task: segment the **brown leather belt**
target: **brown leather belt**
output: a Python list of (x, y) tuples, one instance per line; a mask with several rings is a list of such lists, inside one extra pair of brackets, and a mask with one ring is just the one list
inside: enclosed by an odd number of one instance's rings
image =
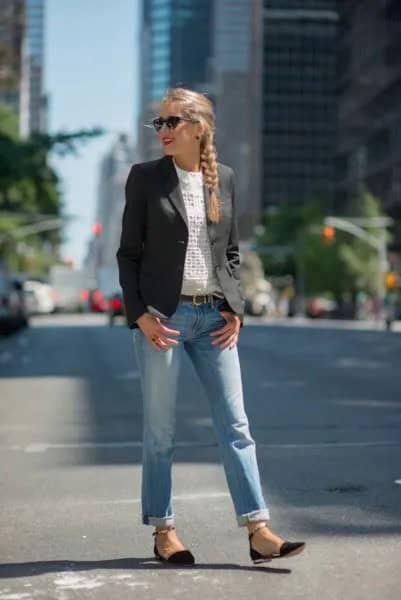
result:
[(180, 301), (190, 301), (196, 306), (203, 304), (211, 303), (213, 305), (214, 303), (225, 298), (212, 294), (200, 294), (188, 295), (180, 294)]

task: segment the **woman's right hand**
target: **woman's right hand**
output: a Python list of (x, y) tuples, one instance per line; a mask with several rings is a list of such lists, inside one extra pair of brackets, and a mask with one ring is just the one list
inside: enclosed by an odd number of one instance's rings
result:
[(178, 345), (179, 341), (168, 337), (165, 334), (180, 335), (180, 331), (169, 328), (162, 323), (159, 317), (145, 311), (136, 321), (136, 322), (153, 347), (157, 350), (163, 349), (168, 350), (173, 345)]

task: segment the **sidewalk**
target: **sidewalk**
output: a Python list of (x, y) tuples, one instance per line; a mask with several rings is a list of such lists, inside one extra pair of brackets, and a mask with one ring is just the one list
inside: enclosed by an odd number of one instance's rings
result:
[[(245, 315), (245, 324), (254, 325), (261, 324), (287, 326), (329, 328), (375, 331), (387, 331), (384, 321), (366, 320), (351, 320), (329, 319), (314, 319), (299, 316), (295, 317), (256, 317), (249, 315)], [(393, 322), (390, 332), (401, 332), (401, 320)]]

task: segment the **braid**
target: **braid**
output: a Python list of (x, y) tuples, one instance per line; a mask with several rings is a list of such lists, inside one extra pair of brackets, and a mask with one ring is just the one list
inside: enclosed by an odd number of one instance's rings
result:
[(217, 165), (217, 154), (213, 139), (213, 135), (209, 127), (207, 127), (201, 145), (201, 151), (200, 155), (201, 163), (201, 168), (203, 172), (206, 184), (209, 190), (209, 199), (207, 212), (210, 220), (215, 223), (219, 221), (220, 215), (220, 203), (217, 197), (218, 183), (219, 185)]
[(210, 221), (214, 223), (219, 222), (221, 214), (221, 206), (217, 194), (219, 187), (219, 182), (217, 164), (217, 154), (214, 141), (215, 123), (215, 118), (213, 104), (205, 95), (193, 90), (178, 87), (169, 89), (163, 98), (161, 103), (168, 102), (178, 102), (182, 107), (183, 112), (186, 117), (192, 120), (203, 123), (202, 134), (200, 141), (200, 160), (201, 168), (206, 186), (209, 190), (209, 198), (207, 210), (207, 215)]

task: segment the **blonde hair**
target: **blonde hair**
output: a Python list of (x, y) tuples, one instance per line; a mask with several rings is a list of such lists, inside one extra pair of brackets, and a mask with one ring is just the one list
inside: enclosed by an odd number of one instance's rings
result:
[(203, 173), (206, 184), (209, 190), (209, 200), (207, 210), (207, 214), (210, 221), (217, 223), (220, 219), (220, 202), (217, 196), (217, 192), (219, 187), (219, 182), (217, 166), (217, 153), (214, 140), (215, 128), (215, 116), (212, 102), (203, 94), (186, 88), (169, 88), (161, 101), (161, 105), (165, 102), (176, 102), (180, 104), (182, 108), (182, 112), (184, 117), (198, 121), (203, 125), (203, 131), (200, 141), (200, 155), (201, 169)]

